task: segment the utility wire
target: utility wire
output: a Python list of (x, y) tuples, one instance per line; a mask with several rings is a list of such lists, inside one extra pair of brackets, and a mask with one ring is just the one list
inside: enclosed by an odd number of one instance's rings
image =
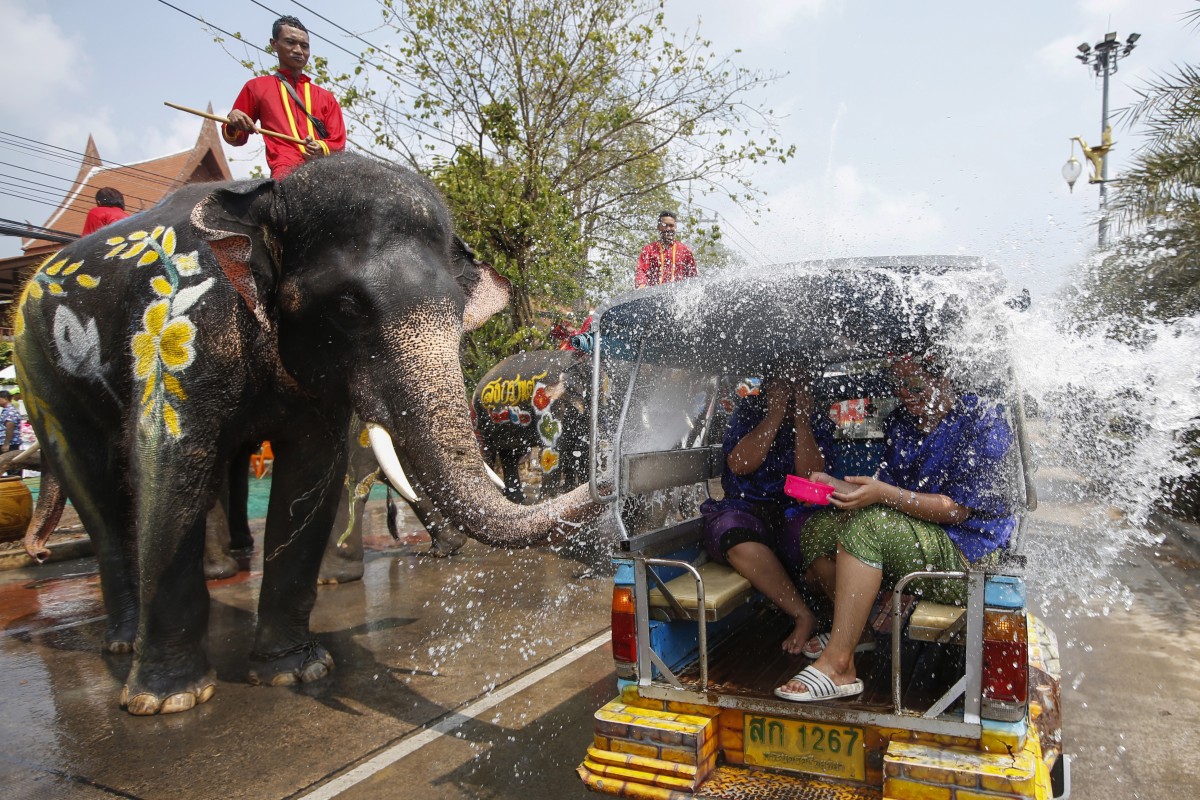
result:
[[(57, 209), (61, 206), (61, 202), (53, 202), (33, 197), (26, 196), (12, 191), (0, 191), (0, 195), (12, 197), (49, 206)], [(68, 206), (62, 210), (68, 212), (86, 215), (87, 212)]]
[[(156, 183), (173, 189), (183, 184), (178, 181), (174, 181), (161, 174), (111, 160), (93, 157), (81, 152), (68, 149), (6, 131), (0, 130), (0, 143), (33, 152), (56, 157), (67, 163), (74, 163), (82, 159), (88, 161), (93, 166), (125, 170), (143, 177), (142, 179), (149, 183)], [(19, 141), (7, 141), (2, 137), (6, 137)], [(69, 155), (74, 161), (66, 161)]]
[(75, 234), (18, 221), (0, 218), (0, 235), (12, 236), (22, 238), (61, 243), (68, 243), (80, 238)]
[[(65, 199), (64, 190), (60, 187), (36, 181), (16, 175), (0, 172), (0, 178), (6, 178), (28, 184), (32, 187), (37, 187), (50, 190)], [(156, 204), (158, 200), (153, 200), (128, 193), (121, 193), (126, 200), (132, 200), (148, 206)], [(74, 181), (34, 170), (27, 170), (39, 175), (46, 175), (67, 184), (73, 189)], [(0, 162), (1, 165), (7, 162)], [(17, 169), (26, 169), (21, 167)]]
[(741, 233), (726, 217), (711, 209), (705, 209), (717, 215), (720, 219), (719, 224), (734, 233), (749, 245), (757, 254), (755, 258), (765, 263), (769, 262), (770, 258), (755, 244), (753, 240)]

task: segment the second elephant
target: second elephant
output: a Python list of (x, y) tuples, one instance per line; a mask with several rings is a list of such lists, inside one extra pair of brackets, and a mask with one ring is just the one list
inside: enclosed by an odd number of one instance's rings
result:
[(525, 495), (518, 469), (520, 459), (533, 448), (541, 448), (538, 466), (542, 474), (542, 496), (549, 496), (582, 484), (588, 478), (590, 361), (584, 354), (573, 350), (520, 352), (496, 364), (478, 383), (472, 398), (471, 411), (487, 463), (499, 459), (507, 495), (516, 502), (524, 502)]

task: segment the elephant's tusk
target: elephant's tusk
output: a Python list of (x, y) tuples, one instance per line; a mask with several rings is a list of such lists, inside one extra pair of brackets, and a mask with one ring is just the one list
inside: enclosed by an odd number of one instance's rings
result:
[(405, 474), (394, 448), (392, 440), (388, 432), (382, 427), (374, 423), (368, 423), (367, 428), (369, 440), (374, 454), (388, 480), (405, 501), (411, 504), (418, 503), (417, 495)]
[(486, 473), (489, 478), (497, 487), (503, 491), (506, 487), (502, 478), (485, 462), (484, 466)]

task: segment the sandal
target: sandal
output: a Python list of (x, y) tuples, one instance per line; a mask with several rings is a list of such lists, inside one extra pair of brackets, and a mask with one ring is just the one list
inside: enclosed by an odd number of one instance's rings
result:
[[(815, 661), (823, 653), (829, 641), (831, 633), (818, 633), (809, 640), (801, 652), (806, 657)], [(876, 648), (876, 642), (872, 639), (870, 640), (860, 641), (854, 650), (854, 654), (873, 652)]]
[(841, 698), (860, 694), (865, 689), (862, 680), (856, 680), (852, 683), (841, 685), (835, 684), (831, 678), (810, 664), (790, 680), (795, 681), (802, 681), (807, 689), (803, 692), (786, 692), (783, 687), (779, 687), (774, 690), (775, 695), (786, 700), (800, 702), (808, 702)]

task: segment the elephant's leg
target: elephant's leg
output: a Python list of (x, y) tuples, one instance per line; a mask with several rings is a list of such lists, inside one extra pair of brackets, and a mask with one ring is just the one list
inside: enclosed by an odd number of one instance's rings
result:
[(135, 468), (139, 500), (137, 514), (140, 611), (135, 659), (121, 694), (121, 705), (134, 715), (181, 712), (207, 701), (216, 689), (203, 646), (209, 615), (209, 598), (204, 578), (203, 561), (207, 513), (216, 500), (217, 465), (215, 455), (197, 449), (187, 453), (149, 450), (139, 443), (138, 452), (151, 452)]
[(226, 514), (228, 491), (223, 488), (220, 500), (211, 507), (206, 516), (206, 523), (203, 572), (206, 580), (229, 578), (238, 572), (238, 562), (232, 557), (230, 544), (231, 528)]
[[(327, 650), (310, 636), (309, 618), (316, 599), (319, 570), (339, 502), (347, 464), (344, 437), (321, 434), (328, 422), (314, 415), (296, 420), (295, 429), (312, 432), (302, 445), (289, 440), (272, 441), (276, 457), (264, 541), (264, 573), (260, 591), (258, 628), (250, 662), (249, 681), (256, 684), (281, 685), (315, 681), (328, 675), (334, 663)], [(348, 418), (337, 429), (345, 432)]]
[(102, 646), (105, 651), (113, 653), (132, 653), (138, 625), (138, 595), (135, 580), (135, 548), (128, 486), (118, 477), (126, 472), (112, 456), (120, 450), (115, 440), (97, 438), (94, 427), (80, 413), (68, 412), (59, 417), (63, 440), (73, 443), (71, 447), (63, 447), (53, 440), (43, 443), (43, 451), (49, 468), (56, 476), (64, 493), (69, 497), (95, 548), (102, 595), (108, 619)]
[[(431, 500), (427, 487), (420, 487), (416, 503), (409, 503), (408, 506), (430, 535), (432, 544), (426, 554), (436, 557), (447, 557), (453, 555), (465, 545), (468, 537), (459, 527), (454, 525), (441, 514)], [(406, 451), (397, 454), (407, 475), (417, 474)]]
[(249, 464), (252, 448), (248, 446), (242, 452), (236, 453), (230, 461), (228, 480), (228, 496), (225, 510), (227, 518), (230, 537), (230, 548), (235, 554), (252, 552), (254, 545), (254, 541), (249, 528), (248, 511), (247, 507), (249, 490)]
[(344, 496), (338, 505), (332, 528), (332, 532), (328, 539), (321, 562), (318, 579), (318, 584), (338, 584), (360, 580), (364, 573), (363, 525), (365, 513), (365, 502), (347, 502)]
[(525, 499), (521, 480), (519, 467), (520, 455), (518, 451), (511, 449), (504, 449), (499, 451), (499, 458), (505, 484), (505, 492), (511, 501), (517, 503), (524, 503)]

